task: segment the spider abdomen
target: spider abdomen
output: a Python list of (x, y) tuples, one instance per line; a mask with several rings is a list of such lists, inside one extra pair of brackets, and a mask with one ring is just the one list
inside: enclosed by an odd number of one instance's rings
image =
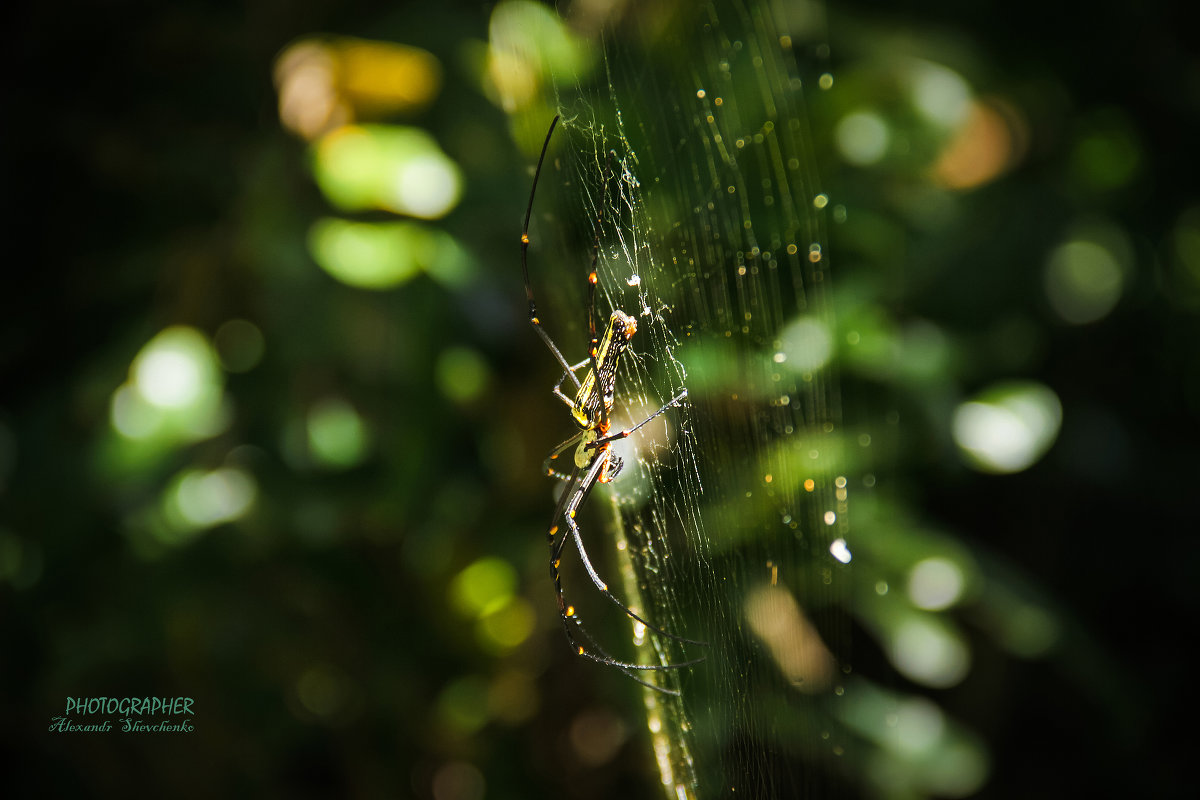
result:
[(614, 398), (617, 363), (637, 328), (636, 320), (617, 308), (613, 313), (596, 349), (594, 368), (588, 372), (582, 381), (572, 408), (572, 416), (577, 425), (584, 429), (592, 429), (598, 426), (612, 408)]

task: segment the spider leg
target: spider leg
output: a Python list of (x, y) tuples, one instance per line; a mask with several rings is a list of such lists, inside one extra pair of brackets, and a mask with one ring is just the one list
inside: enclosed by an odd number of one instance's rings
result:
[[(706, 645), (707, 643), (672, 634), (650, 623), (629, 608), (610, 592), (606, 583), (598, 574), (588, 556), (578, 525), (575, 521), (576, 512), (596, 483), (610, 454), (606, 447), (597, 457), (563, 509), (563, 518), (567, 523), (581, 560), (592, 582), (599, 592), (613, 603), (627, 615), (652, 631), (670, 639), (691, 644)], [(566, 538), (564, 533), (554, 550), (552, 561), (552, 572), (557, 572), (557, 566)]]
[[(608, 655), (584, 629), (573, 606), (567, 605), (561, 585), (560, 559), (563, 546), (568, 539), (565, 532), (554, 542), (559, 527), (553, 524), (548, 531), (547, 538), (552, 550), (550, 573), (554, 585), (559, 612), (569, 642), (577, 655), (596, 662), (621, 669), (638, 682), (669, 694), (674, 693), (637, 678), (629, 671), (653, 671), (678, 669), (699, 663), (703, 658), (668, 665), (645, 665), (619, 661)], [(581, 478), (582, 469), (576, 466), (568, 477), (574, 488), (569, 483), (563, 493), (555, 512), (555, 520), (564, 514), (564, 509), (571, 504), (578, 505), (591, 489), (585, 487), (591, 475), (590, 485), (595, 484), (599, 469), (594, 463), (586, 475)], [(631, 612), (613, 596), (605, 590), (605, 594), (628, 614), (647, 627), (668, 637), (687, 642), (692, 642), (661, 631)], [(572, 632), (571, 623), (575, 625), (584, 641), (597, 653), (589, 651)], [(577, 531), (571, 518), (567, 517), (569, 524)], [(584, 555), (585, 563), (590, 568), (590, 564)], [(577, 532), (574, 538), (578, 543), (579, 539)]]
[[(569, 485), (561, 495), (552, 520), (551, 535), (557, 533), (559, 529), (556, 520), (565, 519), (569, 522), (569, 527), (578, 528), (573, 519), (574, 512), (570, 512), (572, 516), (567, 516), (567, 506), (573, 503), (577, 509), (590, 493), (595, 484), (602, 466), (602, 460), (598, 457), (592, 464), (588, 471), (587, 476), (595, 472), (595, 477), (589, 482), (586, 476), (580, 478), (581, 468), (576, 467), (569, 477), (571, 482), (578, 481), (573, 488)], [(556, 569), (561, 559), (561, 553), (570, 537), (564, 532), (552, 546), (552, 568)]]
[(556, 115), (553, 120), (548, 131), (540, 153), (530, 194), (521, 237), (521, 264), (528, 304), (530, 322), (535, 331), (578, 388), (580, 384), (572, 369), (559, 349), (542, 327), (538, 315), (528, 268), (528, 250), (530, 243), (529, 226), (536, 189), (544, 161), (554, 129), (560, 118)]
[[(634, 427), (610, 436), (608, 432), (618, 358), (624, 344), (636, 329), (632, 319), (615, 310), (605, 334), (603, 363), (596, 326), (596, 301), (597, 271), (608, 183), (612, 178), (611, 162), (614, 152), (607, 152), (592, 246), (593, 252), (587, 279), (587, 309), (590, 344), (587, 358), (572, 366), (542, 326), (538, 314), (528, 266), (529, 230), (536, 189), (555, 127), (560, 119), (556, 114), (549, 127), (538, 158), (521, 234), (521, 267), (527, 298), (530, 324), (564, 371), (551, 391), (570, 408), (576, 421), (583, 429), (555, 447), (543, 463), (544, 474), (565, 482), (547, 531), (547, 542), (551, 552), (550, 569), (561, 620), (569, 642), (579, 656), (622, 670), (628, 677), (647, 687), (672, 696), (680, 693), (638, 677), (637, 672), (677, 669), (699, 663), (703, 658), (676, 664), (643, 665), (620, 661), (611, 657), (584, 628), (573, 606), (567, 604), (563, 593), (559, 568), (563, 549), (569, 537), (573, 541), (594, 586), (628, 616), (658, 634), (682, 642), (706, 644), (670, 634), (644, 620), (610, 592), (589, 559), (575, 515), (598, 481), (611, 479), (620, 468), (620, 461), (608, 446), (610, 442), (625, 438), (687, 397), (685, 391)], [(565, 450), (576, 447), (570, 471), (566, 473), (555, 470), (552, 465)], [(616, 320), (628, 322), (623, 339), (616, 340)], [(570, 398), (561, 388), (569, 378), (578, 393)], [(559, 521), (564, 519), (572, 535), (559, 535)], [(586, 367), (590, 368), (582, 380), (576, 373)]]
[(612, 442), (626, 438), (671, 408), (679, 404), (688, 397), (687, 389), (683, 389), (678, 395), (647, 417), (630, 428), (622, 430), (615, 434), (600, 437), (595, 440), (594, 445), (599, 448)]
[[(625, 662), (613, 658), (604, 650), (586, 630), (574, 608), (563, 601), (560, 605), (560, 615), (568, 641), (578, 656), (600, 663), (620, 668), (628, 674), (632, 671), (665, 671), (678, 669), (694, 665), (705, 660), (703, 657), (679, 663), (650, 665)], [(591, 649), (583, 646), (572, 631), (572, 624), (586, 643)], [(636, 676), (629, 675), (636, 680)]]
[[(577, 474), (573, 476), (556, 471), (551, 466), (563, 452), (576, 445), (583, 436), (584, 432), (580, 431), (567, 439), (552, 449), (550, 453), (544, 461), (542, 467), (544, 473), (549, 476), (572, 480), (576, 478)], [(552, 519), (552, 522), (557, 519), (562, 508), (559, 508)]]
[[(589, 349), (589, 360), (593, 375), (599, 375), (598, 351), (599, 345), (597, 334), (595, 316), (595, 298), (597, 282), (597, 267), (600, 248), (600, 238), (608, 181), (611, 176), (611, 150), (606, 156), (604, 176), (602, 180), (600, 202), (598, 207), (593, 244), (593, 255), (587, 279), (588, 285), (588, 323), (590, 340)], [(608, 405), (602, 401), (600, 405), (600, 422), (601, 430), (606, 430), (608, 425)]]
[(563, 383), (569, 376), (575, 384), (578, 390), (581, 386), (580, 381), (575, 373), (580, 369), (591, 364), (590, 357), (575, 365), (568, 365), (568, 369), (562, 374), (551, 392), (564, 402), (569, 408), (574, 408), (574, 400), (563, 392), (561, 388)]
[[(663, 687), (639, 677), (634, 670), (639, 669), (644, 670), (648, 668), (644, 665), (627, 665), (611, 657), (585, 629), (578, 615), (569, 618), (581, 636), (595, 652), (591, 652), (581, 647), (573, 635), (568, 624), (568, 618), (563, 617), (564, 627), (567, 636), (576, 653), (597, 663), (618, 668), (629, 678), (642, 685), (664, 694), (679, 696), (679, 691)], [(705, 660), (702, 658), (678, 664), (664, 665), (655, 671), (662, 671), (690, 666)]]

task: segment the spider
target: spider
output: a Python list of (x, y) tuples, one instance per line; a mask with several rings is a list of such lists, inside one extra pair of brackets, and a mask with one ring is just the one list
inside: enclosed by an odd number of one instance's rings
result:
[[(576, 364), (570, 365), (540, 323), (528, 270), (529, 226), (537, 185), (548, 147), (559, 117), (553, 117), (537, 163), (521, 236), (521, 262), (531, 325), (564, 371), (552, 393), (567, 405), (578, 431), (553, 449), (543, 465), (547, 475), (566, 482), (546, 535), (550, 550), (550, 572), (566, 637), (578, 656), (619, 669), (635, 681), (665, 694), (679, 694), (635, 676), (634, 671), (677, 669), (699, 663), (703, 658), (676, 664), (644, 665), (620, 661), (608, 655), (584, 629), (574, 608), (565, 601), (559, 571), (562, 552), (568, 540), (572, 541), (595, 588), (629, 617), (657, 634), (682, 642), (705, 644), (666, 632), (642, 618), (611, 593), (589, 559), (575, 516), (597, 483), (609, 483), (620, 471), (624, 462), (612, 451), (612, 444), (627, 437), (687, 398), (686, 388), (652, 414), (629, 428), (611, 433), (610, 414), (614, 403), (617, 363), (637, 329), (636, 320), (619, 309), (613, 310), (602, 336), (598, 337), (595, 319), (595, 300), (600, 227), (602, 222), (603, 196), (597, 217), (591, 264), (587, 279), (588, 328), (590, 339), (588, 357)], [(568, 472), (557, 472), (551, 465), (563, 453), (574, 446), (573, 464)], [(561, 385), (570, 378), (577, 392), (573, 398), (564, 393)], [(588, 368), (581, 381), (576, 372)], [(560, 532), (559, 521), (564, 522), (567, 530)]]

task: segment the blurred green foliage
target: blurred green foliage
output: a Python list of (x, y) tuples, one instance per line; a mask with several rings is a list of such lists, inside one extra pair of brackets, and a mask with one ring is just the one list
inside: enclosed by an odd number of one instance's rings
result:
[[(4, 152), (13, 274), (2, 302), (0, 425), (0, 709), (5, 745), (23, 764), (7, 779), (13, 796), (127, 793), (130, 783), (189, 796), (654, 797), (660, 792), (638, 710), (640, 690), (617, 672), (579, 662), (565, 646), (547, 578), (544, 527), (553, 499), (538, 469), (545, 450), (571, 431), (549, 391), (554, 366), (525, 324), (517, 241), (534, 152), (552, 111), (537, 80), (488, 61), (488, 37), (532, 38), (549, 61), (536, 69), (602, 77), (602, 27), (613, 46), (682, 21), (681, 6), (617, 7), (610, 27), (570, 3), (559, 9), (577, 36), (537, 4), (312, 4), (175, 4), (17, 8)], [(1200, 66), (1174, 8), (1089, 7), (830, 3), (823, 29), (795, 39), (809, 110), (833, 288), (832, 329), (796, 317), (774, 346), (732, 343), (689, 350), (697, 393), (738, 386), (748, 368), (804, 376), (832, 361), (840, 370), (838, 454), (857, 469), (850, 515), (856, 580), (846, 608), (818, 617), (842, 664), (854, 664), (844, 703), (813, 708), (827, 719), (782, 719), (781, 740), (843, 731), (847, 768), (807, 745), (781, 757), (813, 792), (915, 797), (983, 795), (1182, 795), (1185, 740), (1160, 727), (1183, 698), (1182, 621), (1194, 615), (1193, 425), (1200, 407), (1196, 338), (1200, 291), (1200, 202), (1194, 185)], [(47, 734), (68, 696), (193, 696), (196, 732), (186, 735)], [(745, 530), (723, 530), (713, 543), (716, 568), (744, 559)], [(795, 613), (781, 595), (752, 595), (772, 619)], [(629, 107), (665, 105), (648, 80)], [(726, 753), (735, 767), (761, 768), (757, 754)], [(755, 478), (790, 454), (764, 450)], [(820, 8), (789, 3), (798, 29)], [(817, 589), (798, 598), (807, 609), (830, 601)], [(944, 655), (943, 661), (903, 661), (896, 652)], [(736, 517), (713, 501), (705, 515)]]

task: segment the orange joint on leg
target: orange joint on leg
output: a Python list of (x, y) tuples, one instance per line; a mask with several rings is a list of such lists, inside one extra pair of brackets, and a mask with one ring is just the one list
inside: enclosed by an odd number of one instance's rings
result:
[(529, 236), (528, 235), (523, 233), (521, 237), (521, 242), (524, 244), (529, 244), (530, 240)]
[(573, 606), (568, 606), (566, 610), (567, 617), (575, 617), (575, 610)]
[(580, 656), (584, 655), (585, 650), (582, 646), (578, 646), (580, 647), (577, 647), (577, 652)]

